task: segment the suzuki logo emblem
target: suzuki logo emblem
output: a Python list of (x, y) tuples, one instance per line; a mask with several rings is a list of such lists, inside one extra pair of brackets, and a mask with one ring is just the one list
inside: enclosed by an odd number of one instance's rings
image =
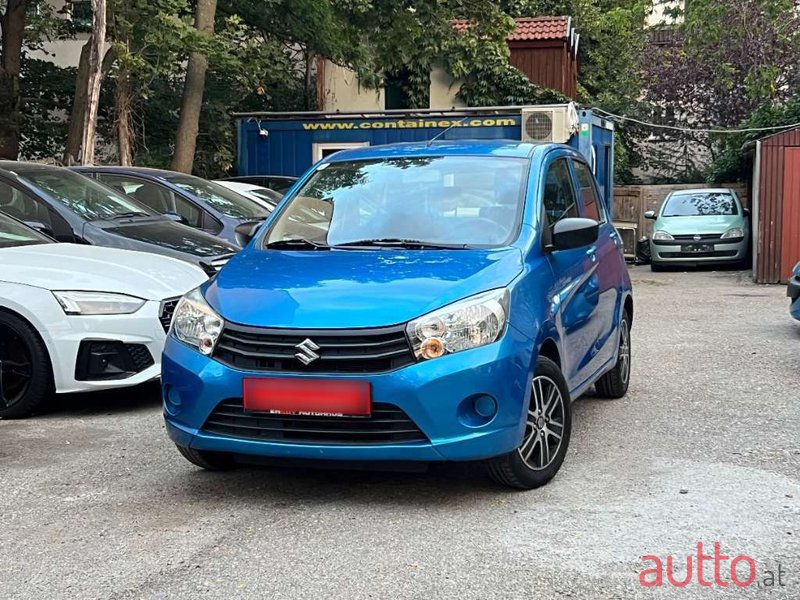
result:
[(693, 240), (696, 241), (700, 241), (702, 238), (702, 236), (700, 235), (694, 235)]
[(320, 358), (320, 355), (315, 352), (321, 348), (310, 339), (307, 338), (302, 342), (296, 345), (295, 347), (298, 351), (295, 355), (296, 358), (305, 365), (307, 365)]

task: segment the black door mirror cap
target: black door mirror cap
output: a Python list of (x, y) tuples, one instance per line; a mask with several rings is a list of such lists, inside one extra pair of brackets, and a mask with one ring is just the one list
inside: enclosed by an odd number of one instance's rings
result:
[(188, 224), (187, 219), (182, 215), (176, 212), (170, 211), (161, 214), (172, 221), (177, 222), (183, 224)]
[(595, 243), (598, 239), (599, 233), (599, 224), (597, 220), (586, 218), (564, 218), (553, 225), (551, 249), (555, 251), (573, 249), (588, 246)]
[(260, 220), (261, 221), (246, 221), (236, 226), (235, 231), (235, 236), (237, 244), (244, 248), (253, 239), (264, 221)]
[(647, 210), (643, 215), (645, 219), (655, 220), (657, 217), (656, 211), (651, 210)]

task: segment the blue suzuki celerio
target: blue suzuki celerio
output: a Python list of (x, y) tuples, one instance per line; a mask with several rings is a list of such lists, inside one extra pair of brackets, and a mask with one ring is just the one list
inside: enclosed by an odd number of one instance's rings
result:
[(163, 398), (168, 433), (188, 461), (211, 470), (266, 459), (305, 459), (306, 464), (375, 462), (486, 461), (489, 473), (502, 484), (524, 489), (539, 487), (554, 477), (564, 460), (571, 433), (571, 402), (594, 384), (598, 395), (617, 399), (627, 392), (631, 370), (632, 293), (619, 238), (602, 203), (593, 174), (581, 155), (567, 146), (499, 141), (457, 141), (383, 146), (339, 152), (316, 165), (297, 183), (263, 226), (246, 232), (253, 239), (215, 278), (186, 295), (176, 308), (163, 359)]

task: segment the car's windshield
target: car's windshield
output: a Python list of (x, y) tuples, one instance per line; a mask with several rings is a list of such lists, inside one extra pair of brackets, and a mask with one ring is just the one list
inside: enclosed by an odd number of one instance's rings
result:
[(11, 247), (51, 243), (51, 239), (30, 228), (4, 215), (0, 214), (0, 248), (7, 248)]
[(401, 240), (423, 242), (439, 245), (496, 247), (509, 243), (516, 233), (522, 206), (523, 186), (526, 164), (525, 160), (493, 157), (437, 157), (395, 158), (324, 164), (297, 191), (270, 228), (264, 243), (269, 244), (296, 239), (303, 239), (326, 245), (347, 245), (370, 240)]
[(662, 216), (667, 217), (702, 216), (730, 216), (738, 214), (737, 204), (732, 194), (725, 192), (687, 192), (673, 194), (665, 205)]
[(120, 194), (112, 189), (89, 178), (64, 168), (62, 169), (33, 170), (18, 173), (19, 177), (47, 194), (81, 217), (89, 221), (115, 218), (120, 216), (155, 215), (149, 208), (133, 199)]
[(243, 219), (262, 219), (269, 215), (268, 210), (257, 203), (219, 184), (189, 175), (174, 175), (166, 178), (169, 182), (185, 190), (203, 200), (226, 216)]

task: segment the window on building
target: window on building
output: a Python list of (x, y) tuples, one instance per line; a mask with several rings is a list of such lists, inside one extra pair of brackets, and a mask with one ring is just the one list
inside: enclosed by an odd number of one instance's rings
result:
[(91, 0), (71, 0), (69, 8), (69, 12), (72, 23), (75, 30), (81, 32), (87, 32), (91, 31), (93, 14)]

